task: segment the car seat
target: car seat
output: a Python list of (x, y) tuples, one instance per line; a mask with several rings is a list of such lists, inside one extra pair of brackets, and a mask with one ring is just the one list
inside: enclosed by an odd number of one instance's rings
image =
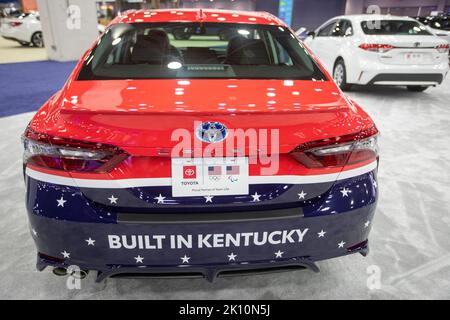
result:
[(241, 36), (237, 36), (232, 38), (229, 42), (227, 49), (227, 57), (225, 63), (232, 65), (269, 65), (271, 64), (269, 56), (264, 43), (262, 40), (247, 39)]

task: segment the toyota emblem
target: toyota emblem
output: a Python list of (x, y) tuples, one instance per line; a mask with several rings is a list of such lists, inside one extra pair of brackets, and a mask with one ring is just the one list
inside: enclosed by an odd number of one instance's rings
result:
[(223, 141), (228, 135), (228, 130), (225, 125), (219, 122), (204, 122), (197, 127), (196, 132), (196, 137), (200, 140), (207, 143), (215, 143)]

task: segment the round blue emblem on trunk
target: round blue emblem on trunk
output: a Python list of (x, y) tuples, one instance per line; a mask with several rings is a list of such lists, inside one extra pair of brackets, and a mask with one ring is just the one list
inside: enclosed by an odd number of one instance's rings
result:
[(225, 125), (219, 122), (205, 122), (197, 127), (196, 131), (196, 135), (198, 139), (207, 143), (215, 143), (223, 141), (227, 137), (228, 131)]

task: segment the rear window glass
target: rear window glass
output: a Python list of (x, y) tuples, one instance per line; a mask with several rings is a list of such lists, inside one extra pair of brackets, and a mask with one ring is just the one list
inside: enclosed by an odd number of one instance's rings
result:
[(287, 79), (326, 80), (325, 76), (298, 39), (287, 29), (279, 26), (221, 23), (138, 23), (134, 24), (115, 24), (106, 32), (86, 59), (78, 76), (78, 80), (119, 79), (223, 78), (232, 79), (248, 78), (261, 79)]
[(377, 20), (373, 21), (365, 21), (361, 22), (361, 26), (365, 34), (372, 35), (433, 35), (428, 31), (427, 31), (425, 26), (415, 21), (401, 20)]

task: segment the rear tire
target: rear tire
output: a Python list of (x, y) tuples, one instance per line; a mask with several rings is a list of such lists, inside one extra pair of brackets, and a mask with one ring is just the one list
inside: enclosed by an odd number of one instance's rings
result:
[(428, 90), (428, 86), (407, 86), (407, 90), (413, 92), (422, 92), (426, 90), (427, 88)]
[(33, 46), (41, 48), (44, 47), (44, 44), (42, 32), (38, 31), (33, 34), (31, 38), (31, 42), (33, 45)]
[(341, 90), (345, 91), (349, 91), (351, 88), (351, 84), (347, 84), (346, 73), (346, 69), (344, 61), (340, 58), (335, 64), (333, 71), (333, 78), (335, 82)]

